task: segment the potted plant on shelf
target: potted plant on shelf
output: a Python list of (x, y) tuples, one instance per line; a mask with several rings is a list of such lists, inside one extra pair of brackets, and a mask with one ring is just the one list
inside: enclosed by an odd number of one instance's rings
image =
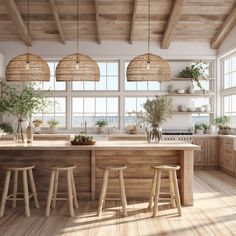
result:
[(95, 124), (96, 128), (97, 134), (102, 134), (104, 131), (104, 127), (108, 125), (108, 122), (105, 120), (97, 120)]
[(8, 133), (12, 133), (13, 132), (13, 128), (12, 127), (9, 123), (3, 122), (1, 122), (0, 125), (0, 129), (4, 130), (3, 131), (3, 132)]
[(32, 122), (34, 126), (34, 131), (36, 134), (40, 134), (41, 132), (41, 127), (43, 123), (43, 121), (39, 119), (35, 119), (37, 120), (33, 120), (33, 122)]
[(231, 120), (229, 116), (220, 116), (215, 118), (215, 123), (216, 125), (219, 129), (218, 133), (223, 135), (227, 135), (230, 134), (231, 130), (230, 123)]
[(147, 131), (147, 138), (150, 143), (152, 140), (160, 142), (162, 139), (162, 130), (161, 126), (167, 119), (171, 117), (171, 113), (173, 105), (172, 104), (172, 100), (170, 97), (166, 96), (161, 96), (151, 100), (150, 99), (146, 99), (148, 100), (143, 104), (146, 114), (145, 115), (145, 120), (152, 126), (152, 130), (151, 131)]
[(138, 129), (143, 127), (142, 126), (143, 124), (145, 119), (144, 118), (144, 113), (141, 111), (135, 112), (137, 111), (131, 111), (133, 112), (128, 112), (128, 116), (129, 120), (133, 123), (127, 126), (127, 130), (129, 134), (136, 134), (138, 133)]
[[(201, 81), (204, 80), (208, 80), (207, 75), (205, 71), (204, 66), (205, 63), (201, 62), (202, 61), (198, 61), (196, 62), (190, 66), (187, 67), (182, 71), (178, 74), (179, 79), (180, 78), (188, 78), (192, 79), (192, 82), (195, 81), (197, 85), (205, 95), (206, 91), (202, 86)], [(192, 89), (193, 87), (193, 82), (192, 84)]]
[(50, 119), (52, 120), (48, 120), (47, 124), (49, 125), (50, 129), (50, 133), (54, 134), (57, 133), (57, 127), (59, 123), (59, 121), (54, 120), (56, 119)]
[(48, 104), (48, 101), (44, 98), (49, 95), (49, 91), (42, 91), (36, 88), (33, 83), (30, 83), (21, 88), (17, 86), (8, 85), (0, 81), (1, 89), (0, 112), (4, 112), (12, 115), (18, 117), (14, 125), (14, 140), (17, 142), (26, 142), (26, 132), (27, 124), (26, 120), (30, 118), (32, 115), (43, 111)]

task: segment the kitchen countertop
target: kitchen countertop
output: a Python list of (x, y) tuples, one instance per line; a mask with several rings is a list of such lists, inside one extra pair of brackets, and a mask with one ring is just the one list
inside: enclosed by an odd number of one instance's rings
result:
[(192, 150), (199, 150), (200, 148), (199, 146), (184, 142), (180, 141), (163, 141), (159, 143), (148, 143), (145, 141), (99, 141), (94, 145), (84, 145), (72, 146), (69, 142), (63, 141), (35, 141), (31, 144), (18, 144), (12, 141), (0, 141), (0, 150), (115, 150), (120, 149), (125, 150), (123, 149), (136, 150)]

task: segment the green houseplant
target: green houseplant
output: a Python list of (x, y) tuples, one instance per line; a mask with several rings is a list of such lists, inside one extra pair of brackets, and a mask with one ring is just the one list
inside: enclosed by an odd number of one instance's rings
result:
[[(202, 61), (198, 61), (192, 64), (192, 65), (187, 67), (182, 71), (178, 74), (178, 77), (183, 78), (191, 78), (193, 82), (194, 81), (195, 81), (197, 85), (205, 95), (206, 92), (204, 88), (202, 87), (201, 82), (203, 80), (207, 80), (207, 75), (205, 71), (204, 66), (205, 63), (201, 62)], [(193, 83), (192, 86), (193, 88)]]
[(161, 126), (167, 119), (171, 117), (172, 105), (172, 99), (169, 97), (165, 95), (166, 96), (161, 96), (151, 100), (149, 98), (143, 105), (146, 113), (145, 118), (145, 119), (152, 127), (152, 131), (147, 131), (147, 135), (148, 141), (154, 140), (157, 141), (161, 141), (162, 137), (162, 131)]
[(199, 122), (201, 123), (196, 123), (194, 126), (195, 133), (198, 134), (202, 134), (206, 133), (209, 128), (209, 125), (203, 122)]
[(57, 132), (57, 127), (59, 123), (59, 121), (54, 120), (56, 119), (50, 119), (52, 120), (48, 120), (47, 124), (48, 124), (50, 128), (50, 132), (54, 134)]
[(95, 124), (97, 133), (98, 134), (104, 133), (103, 132), (104, 127), (108, 125), (108, 122), (106, 120), (102, 119), (98, 120), (97, 120)]
[(231, 120), (229, 116), (220, 116), (215, 118), (215, 123), (219, 129), (219, 132), (218, 133), (223, 135), (227, 135), (229, 134), (231, 130), (230, 123)]
[(26, 127), (24, 121), (36, 113), (41, 112), (47, 107), (48, 103), (44, 98), (50, 93), (47, 91), (42, 91), (35, 88), (33, 83), (30, 83), (21, 88), (18, 86), (8, 85), (0, 81), (1, 88), (0, 112), (4, 112), (12, 115), (18, 118), (15, 123), (14, 138), (16, 142), (25, 142), (24, 134)]

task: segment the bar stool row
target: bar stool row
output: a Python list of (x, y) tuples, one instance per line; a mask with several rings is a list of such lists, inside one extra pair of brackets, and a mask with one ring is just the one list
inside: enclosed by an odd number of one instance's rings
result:
[[(12, 200), (12, 208), (16, 208), (16, 200), (24, 200), (25, 206), (25, 213), (26, 217), (30, 217), (29, 199), (33, 197), (36, 208), (39, 208), (39, 204), (33, 174), (34, 165), (16, 165), (5, 167), (6, 174), (2, 196), (0, 210), (0, 217), (3, 217), (6, 203), (7, 200)], [(66, 200), (68, 201), (70, 217), (74, 217), (74, 209), (78, 208), (78, 204), (76, 192), (76, 189), (73, 172), (77, 165), (51, 165), (47, 167), (51, 172), (48, 194), (47, 198), (45, 215), (47, 218), (50, 214), (50, 208), (56, 208), (56, 200)], [(179, 191), (176, 172), (181, 168), (177, 165), (154, 165), (150, 167), (154, 169), (154, 173), (150, 195), (149, 204), (148, 208), (153, 210), (153, 217), (157, 216), (159, 201), (165, 200), (169, 200), (173, 208), (177, 207), (179, 216), (182, 216)], [(121, 200), (122, 205), (123, 215), (127, 217), (127, 204), (123, 174), (123, 170), (127, 169), (127, 165), (113, 165), (111, 166), (104, 166), (99, 168), (103, 170), (103, 178), (101, 191), (99, 199), (97, 214), (99, 216), (101, 215), (104, 204), (106, 200)], [(109, 174), (110, 171), (118, 171), (119, 177), (120, 199), (114, 198), (106, 198)], [(168, 172), (170, 192), (160, 192), (161, 181), (162, 173), (163, 171)], [(61, 172), (66, 172), (67, 188), (67, 193), (58, 192), (59, 176)], [(23, 193), (17, 193), (18, 185), (18, 175), (22, 172), (23, 179)], [(12, 194), (8, 195), (10, 178), (13, 171), (13, 190)], [(29, 180), (32, 193), (29, 193), (28, 184), (28, 177)], [(164, 194), (170, 196), (170, 198), (162, 197), (159, 196)], [(62, 195), (67, 195), (67, 197), (57, 197)], [(19, 198), (20, 194), (24, 197)]]

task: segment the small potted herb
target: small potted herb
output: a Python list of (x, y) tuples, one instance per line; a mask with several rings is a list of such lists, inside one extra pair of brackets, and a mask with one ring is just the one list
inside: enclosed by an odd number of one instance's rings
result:
[(12, 127), (9, 123), (3, 122), (1, 122), (0, 125), (0, 129), (4, 131), (2, 132), (8, 133), (12, 133), (13, 132), (13, 128)]
[(215, 123), (219, 129), (218, 133), (223, 135), (227, 135), (230, 134), (231, 129), (230, 124), (230, 117), (228, 116), (220, 116), (215, 118)]
[(203, 123), (197, 123), (194, 125), (195, 133), (196, 134), (200, 134), (200, 135), (204, 134), (204, 129), (205, 131)]
[(99, 134), (103, 133), (104, 129), (104, 127), (108, 125), (108, 122), (105, 120), (97, 120), (95, 124), (96, 128), (97, 134)]
[(41, 126), (43, 123), (43, 121), (39, 119), (35, 119), (37, 120), (33, 120), (33, 122), (32, 122), (34, 126), (34, 131), (36, 134), (40, 134), (41, 132)]
[(50, 120), (46, 123), (48, 124), (50, 128), (50, 132), (54, 134), (57, 133), (57, 127), (59, 123), (59, 122), (53, 119)]

